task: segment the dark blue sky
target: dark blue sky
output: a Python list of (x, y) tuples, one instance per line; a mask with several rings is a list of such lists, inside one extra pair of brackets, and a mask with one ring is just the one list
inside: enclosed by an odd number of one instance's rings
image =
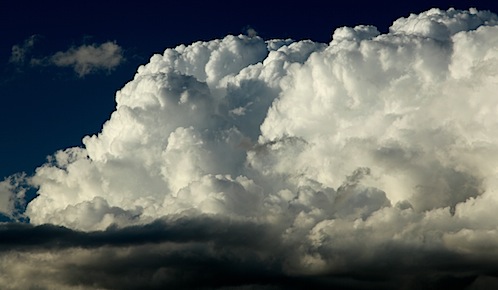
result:
[[(396, 3), (375, 1), (366, 2), (348, 1), (338, 6), (332, 6), (326, 1), (303, 1), (298, 3), (290, 1), (218, 1), (214, 4), (206, 1), (137, 1), (133, 2), (103, 1), (12, 1), (0, 0), (0, 99), (0, 121), (2, 125), (0, 141), (0, 178), (21, 171), (30, 173), (45, 161), (46, 157), (59, 149), (81, 145), (81, 139), (86, 135), (98, 133), (114, 108), (114, 93), (132, 78), (138, 66), (147, 62), (153, 53), (162, 53), (165, 48), (180, 44), (223, 37), (228, 34), (240, 34), (249, 26), (255, 29), (263, 39), (281, 38), (308, 39), (327, 43), (336, 27), (364, 24), (376, 25), (381, 32), (386, 32), (394, 20), (435, 7), (445, 9), (452, 7), (459, 9), (467, 9), (471, 7), (498, 12), (498, 4), (494, 1), (400, 1)], [(37, 35), (30, 56), (39, 58), (85, 44), (98, 44), (113, 40), (123, 48), (126, 61), (113, 71), (92, 73), (81, 78), (71, 69), (52, 66), (36, 66), (9, 63), (13, 45), (20, 45), (32, 35)]]

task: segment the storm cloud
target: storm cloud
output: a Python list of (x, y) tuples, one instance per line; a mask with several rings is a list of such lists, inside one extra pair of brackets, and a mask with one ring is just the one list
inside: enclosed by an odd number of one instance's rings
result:
[(42, 289), (161, 289), (165, 287), (201, 289), (419, 289), (450, 287), (454, 289), (493, 289), (498, 283), (498, 223), (496, 218), (498, 151), (497, 129), (498, 17), (490, 11), (432, 10), (396, 20), (385, 35), (372, 26), (342, 27), (334, 30), (330, 44), (284, 39), (265, 40), (256, 35), (241, 35), (169, 48), (139, 68), (133, 80), (116, 93), (116, 109), (99, 134), (83, 138), (84, 146), (59, 150), (31, 176), (18, 177), (37, 191), (37, 197), (28, 203), (22, 214), (23, 196), (10, 178), (1, 183), (0, 198), (10, 202), (0, 209), (6, 216), (23, 215), (31, 224), (6, 223), (2, 225), (0, 286), (6, 289), (25, 289), (36, 286)]

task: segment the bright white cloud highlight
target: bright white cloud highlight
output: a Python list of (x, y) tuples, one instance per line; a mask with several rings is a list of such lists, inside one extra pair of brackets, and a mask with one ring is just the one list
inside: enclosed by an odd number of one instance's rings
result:
[[(479, 246), (495, 241), (498, 221), (494, 216), (498, 203), (498, 142), (497, 131), (498, 17), (488, 11), (432, 10), (396, 20), (387, 34), (381, 34), (372, 25), (336, 29), (329, 44), (287, 40), (264, 40), (257, 36), (228, 36), (223, 39), (182, 45), (153, 56), (148, 64), (141, 66), (134, 78), (116, 94), (116, 110), (98, 135), (84, 137), (84, 148), (71, 148), (57, 152), (50, 161), (37, 169), (30, 182), (37, 187), (39, 196), (29, 204), (26, 213), (34, 224), (51, 223), (81, 230), (101, 230), (113, 224), (120, 226), (143, 224), (164, 216), (211, 214), (270, 225), (279, 230), (280, 243), (291, 249), (283, 266), (288, 273), (323, 273), (327, 271), (340, 271), (385, 257), (390, 246), (400, 249), (417, 249), (417, 253), (436, 251), (462, 253), (472, 258), (488, 255), (498, 258), (498, 246), (483, 254)], [(81, 76), (97, 68), (111, 69), (121, 62), (121, 50), (116, 44), (108, 43), (99, 46), (85, 46), (54, 55), (53, 60), (59, 65), (72, 66)]]
[(114, 42), (109, 41), (98, 45), (94, 44), (90, 45), (84, 45), (77, 47), (73, 47), (66, 51), (61, 51), (56, 53), (50, 58), (50, 62), (57, 66), (66, 67), (73, 67), (76, 73), (81, 77), (98, 70), (112, 70), (124, 61), (122, 48)]

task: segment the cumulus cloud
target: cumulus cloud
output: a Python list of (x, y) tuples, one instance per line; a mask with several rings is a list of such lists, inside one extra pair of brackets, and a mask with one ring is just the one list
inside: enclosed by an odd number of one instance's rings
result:
[[(257, 36), (234, 36), (172, 48), (151, 57), (149, 64), (139, 67), (134, 79), (116, 93), (117, 107), (98, 135), (84, 137), (84, 146), (59, 150), (28, 179), (39, 195), (27, 205), (25, 214), (33, 225), (3, 227), (5, 249), (14, 247), (19, 254), (3, 252), (3, 273), (11, 273), (8, 264), (16, 260), (18, 281), (31, 281), (18, 273), (43, 276), (47, 285), (117, 289), (160, 288), (165, 285), (175, 288), (299, 289), (304, 287), (318, 289), (417, 289), (432, 288), (475, 289), (496, 285), (498, 273), (497, 221), (495, 217), (498, 159), (497, 118), (498, 17), (489, 11), (432, 10), (396, 20), (386, 35), (369, 25), (338, 28), (328, 44), (286, 39), (264, 40)], [(35, 242), (18, 242), (24, 235), (48, 231), (47, 237)], [(33, 270), (35, 261), (43, 261), (52, 271), (46, 273)], [(224, 282), (212, 280), (225, 272)], [(122, 277), (131, 277), (122, 287)], [(69, 255), (72, 260), (58, 259)]]
[(81, 77), (86, 75), (96, 70), (112, 70), (124, 61), (122, 48), (114, 42), (108, 41), (97, 46), (96, 44), (88, 45), (84, 45), (77, 47), (73, 47), (66, 51), (61, 51), (56, 53), (50, 58), (50, 62), (57, 66), (66, 67), (72, 67), (77, 74)]

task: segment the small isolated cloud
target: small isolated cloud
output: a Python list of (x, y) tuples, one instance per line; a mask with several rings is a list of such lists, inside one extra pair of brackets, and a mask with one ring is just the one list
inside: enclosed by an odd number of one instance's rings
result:
[(50, 62), (55, 65), (61, 67), (73, 67), (76, 73), (81, 77), (82, 77), (97, 70), (111, 70), (121, 64), (124, 59), (122, 48), (114, 42), (109, 41), (97, 46), (96, 44), (88, 45), (84, 45), (77, 47), (73, 47), (64, 52), (60, 51), (56, 53), (50, 58)]
[(44, 66), (71, 67), (81, 77), (97, 71), (104, 70), (111, 71), (121, 64), (125, 60), (123, 54), (123, 49), (114, 42), (109, 41), (101, 44), (82, 45), (77, 47), (72, 47), (65, 51), (59, 51), (51, 55), (44, 54), (40, 56), (39, 50), (35, 57), (33, 49), (34, 45), (40, 37), (39, 35), (32, 35), (20, 44), (13, 45), (11, 55), (9, 59), (9, 63), (13, 64), (19, 69), (25, 65), (33, 67)]
[(37, 35), (33, 35), (28, 38), (24, 40), (25, 41), (21, 44), (17, 44), (12, 46), (12, 50), (9, 62), (17, 64), (24, 64), (26, 61), (27, 57), (30, 53), (38, 37)]

